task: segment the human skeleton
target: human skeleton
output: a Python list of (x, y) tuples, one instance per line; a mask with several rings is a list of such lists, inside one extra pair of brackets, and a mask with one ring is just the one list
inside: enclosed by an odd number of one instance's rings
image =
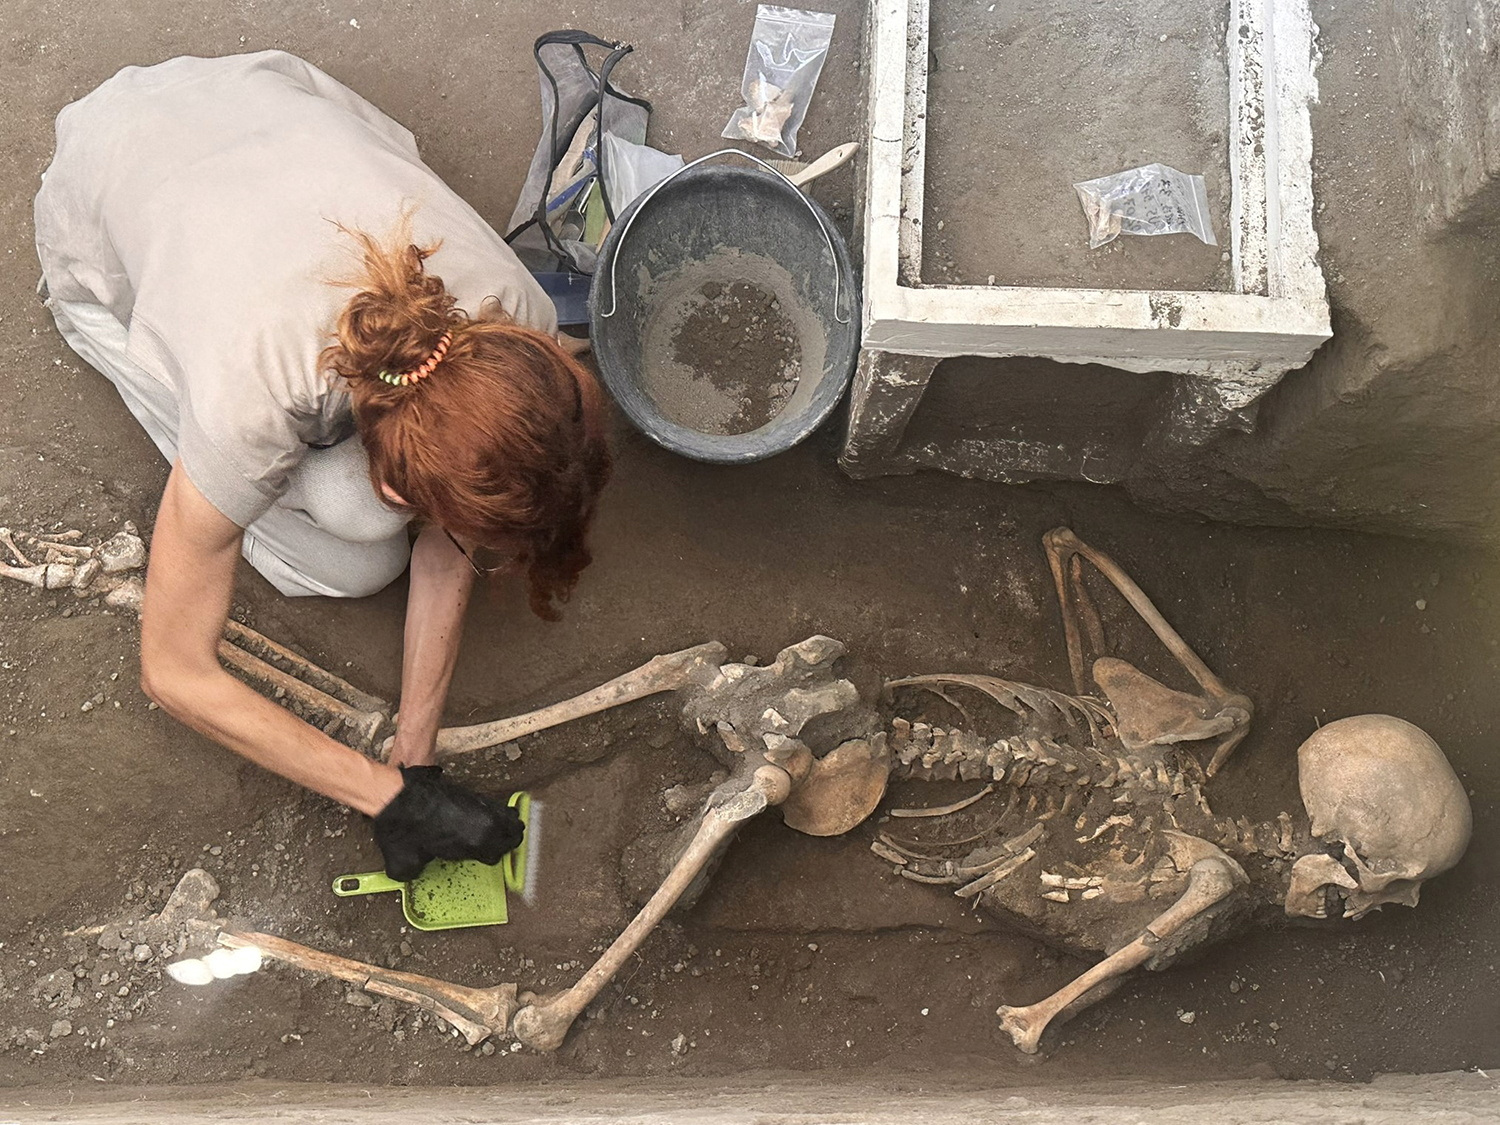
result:
[[(1058, 595), (1074, 684), (1071, 694), (981, 675), (927, 675), (889, 681), (882, 700), (868, 699), (835, 669), (844, 646), (818, 635), (783, 650), (772, 664), (725, 663), (725, 647), (715, 642), (665, 655), (572, 699), (517, 717), (440, 732), (440, 756), (472, 752), (665, 691), (678, 693), (684, 722), (728, 770), (685, 833), (669, 872), (633, 921), (571, 988), (545, 997), (520, 991), (514, 982), (480, 989), (340, 958), (265, 933), (221, 931), (217, 939), (420, 1006), (447, 1019), (471, 1045), (505, 1033), (538, 1050), (556, 1050), (574, 1021), (670, 910), (698, 894), (714, 862), (744, 822), (776, 805), (789, 827), (814, 835), (839, 835), (861, 825), (882, 803), (889, 777), (978, 784), (978, 790), (948, 805), (890, 810), (870, 849), (904, 878), (941, 887), (1070, 951), (1103, 959), (1039, 1004), (998, 1008), (1002, 1026), (1021, 1050), (1034, 1053), (1047, 1026), (1106, 996), (1132, 969), (1163, 969), (1187, 950), (1230, 933), (1270, 907), (1292, 916), (1357, 918), (1386, 903), (1416, 905), (1422, 882), (1458, 863), (1472, 831), (1468, 798), (1440, 749), (1420, 730), (1391, 716), (1359, 716), (1323, 726), (1297, 750), (1303, 809), (1260, 824), (1215, 815), (1205, 792), (1211, 779), (1249, 730), (1251, 701), (1225, 687), (1117, 565), (1064, 528), (1043, 537)], [(219, 650), (224, 663), (333, 736), (377, 754), (395, 727), (390, 706), (232, 620)], [(76, 533), (25, 537), (0, 528), (0, 576), (138, 610), (145, 547), (130, 525), (111, 539), (91, 546)], [(1197, 695), (1172, 690), (1116, 657), (1084, 658), (1106, 650), (1102, 621), (1084, 584), (1084, 563), (1092, 565), (1125, 599), (1200, 688)], [(1088, 693), (1086, 671), (1103, 694)]]

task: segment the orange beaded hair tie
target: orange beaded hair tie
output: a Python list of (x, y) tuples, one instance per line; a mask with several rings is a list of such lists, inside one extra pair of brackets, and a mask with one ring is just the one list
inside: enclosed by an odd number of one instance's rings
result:
[(392, 386), (409, 386), (428, 376), (443, 359), (451, 342), (451, 333), (445, 331), (433, 351), (421, 365), (404, 373), (393, 373), (383, 368), (376, 377)]

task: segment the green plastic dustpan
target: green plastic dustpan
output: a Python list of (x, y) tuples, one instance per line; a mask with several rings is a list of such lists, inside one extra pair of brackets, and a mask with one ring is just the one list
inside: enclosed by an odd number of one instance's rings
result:
[(348, 897), (395, 891), (401, 894), (402, 910), (409, 925), (427, 931), (500, 924), (508, 922), (507, 889), (521, 893), (525, 888), (530, 846), (531, 801), (527, 793), (515, 793), (509, 802), (528, 829), (521, 845), (493, 865), (474, 860), (457, 861), (433, 860), (411, 882), (398, 882), (381, 871), (339, 876), (331, 884), (336, 895)]

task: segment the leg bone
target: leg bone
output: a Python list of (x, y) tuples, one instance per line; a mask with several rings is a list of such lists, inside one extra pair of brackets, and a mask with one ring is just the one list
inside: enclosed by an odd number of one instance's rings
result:
[(1206, 772), (1211, 778), (1247, 733), (1253, 708), (1249, 698), (1229, 690), (1188, 645), (1135, 582), (1110, 557), (1082, 541), (1069, 528), (1056, 528), (1043, 535), (1043, 543), (1057, 590), (1071, 669), (1079, 695), (1084, 693), (1084, 659), (1079, 626), (1080, 614), (1096, 646), (1103, 632), (1083, 584), (1079, 557), (1088, 560), (1120, 593), (1185, 670), (1200, 685), (1213, 709), (1234, 719), (1233, 728), (1221, 738), (1212, 755)]
[(233, 948), (253, 946), (264, 955), (312, 972), (328, 975), (353, 983), (370, 992), (412, 1004), (438, 1015), (457, 1029), (471, 1047), (492, 1035), (503, 1035), (516, 1006), (517, 986), (511, 982), (482, 990), (423, 976), (392, 970), (322, 952), (265, 933), (225, 931), (219, 935), (220, 944)]
[(521, 997), (524, 1005), (515, 1015), (512, 1032), (516, 1039), (533, 1049), (550, 1051), (558, 1049), (575, 1019), (628, 960), (702, 870), (713, 859), (743, 821), (784, 800), (792, 788), (789, 774), (775, 766), (761, 766), (752, 774), (749, 786), (708, 810), (692, 842), (647, 904), (598, 960), (571, 988), (545, 999), (529, 995)]
[(360, 712), (373, 713), (388, 713), (390, 709), (386, 702), (353, 686), (346, 681), (276, 642), (230, 618), (226, 622), (225, 633), (238, 647), (268, 663), (282, 666), (298, 679)]
[(350, 729), (360, 749), (372, 749), (388, 718), (382, 711), (362, 711), (326, 693), (245, 650), (228, 640), (220, 640), (219, 655), (222, 660), (245, 675), (273, 689), (280, 689), (287, 695), (326, 719), (323, 725), (331, 733), (336, 729), (335, 722)]
[(715, 641), (678, 652), (655, 657), (640, 667), (578, 696), (526, 714), (483, 724), (443, 729), (438, 733), (437, 748), (440, 757), (446, 757), (499, 744), (648, 696), (685, 687), (693, 683), (707, 684), (716, 674), (726, 654), (724, 647)]
[(1091, 992), (1123, 976), (1152, 957), (1156, 946), (1173, 935), (1189, 921), (1230, 894), (1238, 882), (1236, 869), (1224, 859), (1209, 857), (1192, 864), (1186, 889), (1177, 901), (1147, 926), (1137, 938), (1100, 962), (1045, 1000), (1026, 1007), (1001, 1006), (997, 1011), (1003, 1029), (1010, 1035), (1018, 1048), (1028, 1054), (1036, 1053), (1041, 1035), (1052, 1021)]

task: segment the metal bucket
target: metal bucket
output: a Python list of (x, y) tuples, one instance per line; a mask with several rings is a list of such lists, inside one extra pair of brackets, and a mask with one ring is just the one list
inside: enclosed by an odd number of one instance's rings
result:
[[(784, 451), (807, 437), (826, 420), (846, 391), (859, 351), (858, 290), (847, 246), (825, 211), (782, 176), (751, 155), (729, 148), (694, 161), (643, 194), (620, 215), (603, 244), (591, 291), (593, 349), (603, 381), (633, 424), (663, 447), (700, 461), (732, 464), (756, 461)], [(661, 363), (660, 325), (673, 314), (683, 293), (734, 278), (737, 270), (755, 276), (757, 288), (772, 296), (794, 330), (801, 364), (794, 388), (776, 414), (747, 433), (707, 433), (670, 416), (651, 365)], [(726, 153), (753, 160), (761, 169), (705, 165)]]

